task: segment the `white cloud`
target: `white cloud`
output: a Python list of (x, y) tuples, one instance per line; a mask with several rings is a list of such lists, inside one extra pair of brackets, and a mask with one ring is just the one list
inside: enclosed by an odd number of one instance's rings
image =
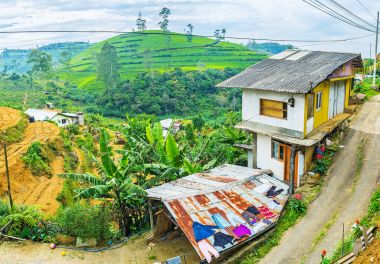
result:
[[(1, 0), (0, 5), (1, 12), (0, 19), (0, 27), (2, 31), (11, 30), (113, 30), (129, 31), (134, 27), (136, 16), (139, 9), (143, 12), (143, 16), (147, 19), (148, 28), (157, 29), (159, 19), (158, 12), (164, 6), (170, 7), (172, 13), (169, 26), (172, 31), (181, 32), (188, 23), (192, 23), (195, 27), (195, 34), (211, 35), (215, 29), (225, 27), (228, 35), (255, 38), (288, 39), (310, 39), (314, 40), (327, 39), (338, 39), (363, 35), (368, 33), (337, 20), (309, 6), (301, 0), (237, 0), (233, 1), (221, 0), (202, 1), (198, 0), (173, 0), (165, 1), (155, 0), (151, 1), (143, 0), (110, 0), (106, 1), (90, 0), (18, 0)], [(49, 34), (23, 34), (15, 35), (5, 34), (1, 35), (0, 48), (32, 47), (59, 41), (98, 41), (107, 38), (111, 34)], [(305, 48), (350, 51), (361, 52), (368, 56), (369, 43), (374, 41), (374, 37), (351, 42), (328, 44), (330, 45), (310, 46), (304, 43)], [(373, 19), (356, 1), (348, 0), (337, 0), (341, 4), (372, 23), (375, 23)], [(371, 10), (380, 10), (380, 1), (366, 0), (360, 0)]]

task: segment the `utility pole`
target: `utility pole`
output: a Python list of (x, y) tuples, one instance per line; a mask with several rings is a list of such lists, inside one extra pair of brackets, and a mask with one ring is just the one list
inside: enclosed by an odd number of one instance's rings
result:
[(5, 142), (4, 144), (4, 151), (5, 163), (6, 173), (8, 188), (8, 194), (10, 206), (11, 210), (13, 207), (13, 202), (11, 192), (10, 180), (8, 164), (7, 151), (7, 147)]
[(376, 33), (376, 39), (375, 46), (374, 63), (373, 78), (372, 87), (375, 88), (376, 86), (376, 82), (377, 60), (377, 53), (378, 41), (379, 25), (379, 11), (377, 12), (377, 16)]

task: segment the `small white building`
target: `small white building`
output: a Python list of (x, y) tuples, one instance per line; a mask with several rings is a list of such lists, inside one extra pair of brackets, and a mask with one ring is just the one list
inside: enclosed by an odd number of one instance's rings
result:
[(181, 125), (179, 121), (175, 121), (174, 119), (169, 118), (167, 119), (161, 120), (160, 123), (162, 127), (163, 131), (163, 135), (166, 139), (166, 137), (170, 131), (175, 134), (176, 133), (180, 130), (180, 127)]
[(28, 109), (28, 110), (24, 112), (29, 116), (29, 120), (32, 122), (39, 121), (52, 121), (56, 123), (59, 127), (63, 127), (69, 125), (75, 124), (76, 125), (84, 125), (84, 115), (81, 111), (75, 114), (71, 113), (62, 113), (58, 111), (49, 109)]
[(242, 146), (248, 150), (249, 158), (248, 164), (255, 168), (270, 169), (275, 177), (286, 182), (293, 182), (295, 187), (299, 185), (302, 176), (310, 167), (315, 147), (320, 142), (334, 129), (349, 116), (351, 109), (349, 102), (352, 95), (356, 67), (362, 66), (362, 60), (360, 54), (332, 52), (293, 50), (286, 50), (252, 66), (239, 74), (217, 85), (221, 88), (239, 88), (243, 89), (242, 102), (242, 122), (236, 125), (236, 127), (252, 133), (254, 139), (251, 145)]

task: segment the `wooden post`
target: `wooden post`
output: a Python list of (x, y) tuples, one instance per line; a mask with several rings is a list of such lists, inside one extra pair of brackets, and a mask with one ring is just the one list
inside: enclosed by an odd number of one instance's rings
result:
[(342, 228), (343, 229), (342, 232), (343, 230), (342, 235), (342, 245), (341, 256), (343, 256), (344, 252), (344, 241), (345, 233), (344, 222)]
[(292, 195), (294, 194), (294, 182), (295, 164), (296, 148), (294, 144), (291, 145), (290, 154), (290, 167), (289, 172), (290, 176), (289, 187), (289, 194)]
[(148, 208), (150, 223), (151, 229), (152, 235), (154, 231), (154, 220), (153, 216), (152, 203), (151, 199), (148, 199)]
[(13, 202), (11, 192), (10, 180), (8, 164), (7, 153), (7, 147), (5, 142), (4, 144), (4, 150), (5, 164), (6, 172), (7, 182), (8, 194), (10, 206), (11, 210), (13, 207)]
[(252, 160), (253, 158), (252, 162), (252, 166), (253, 168), (257, 168), (257, 133), (252, 133), (253, 138), (252, 143), (252, 157), (253, 155)]
[(367, 230), (365, 226), (361, 225), (361, 230), (362, 228), (363, 235), (365, 246), (365, 248), (367, 248), (369, 243), (368, 239)]

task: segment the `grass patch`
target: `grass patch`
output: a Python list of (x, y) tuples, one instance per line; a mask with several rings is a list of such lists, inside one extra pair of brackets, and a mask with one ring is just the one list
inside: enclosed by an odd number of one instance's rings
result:
[(10, 144), (16, 143), (22, 141), (22, 140), (24, 136), (24, 132), (28, 124), (28, 122), (25, 116), (22, 116), (20, 120), (17, 124), (18, 125), (9, 128), (4, 132), (0, 134), (0, 142), (3, 142), (9, 145)]
[(33, 142), (29, 147), (26, 153), (21, 158), (27, 167), (32, 171), (33, 175), (41, 176), (42, 175), (46, 175), (51, 176), (51, 169), (49, 163), (50, 161), (47, 154), (46, 146), (39, 142)]
[[(366, 79), (365, 79), (360, 83), (355, 84), (355, 85), (354, 89), (355, 93), (360, 93), (365, 94), (367, 98), (370, 98), (379, 94), (380, 94), (380, 91), (378, 91), (372, 88), (372, 78), (368, 78)], [(378, 86), (379, 88), (380, 82), (380, 78), (377, 78), (376, 81), (376, 86)]]

